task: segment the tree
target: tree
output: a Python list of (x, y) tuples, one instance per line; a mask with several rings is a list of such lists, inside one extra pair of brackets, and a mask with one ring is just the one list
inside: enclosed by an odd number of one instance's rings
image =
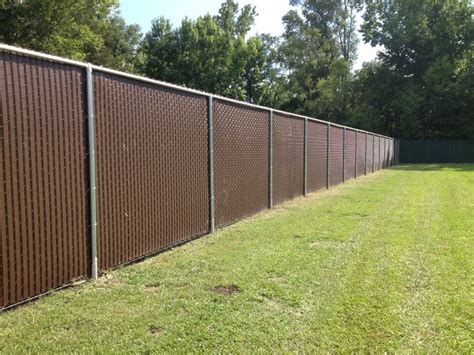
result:
[[(370, 73), (361, 73), (356, 96), (354, 112), (365, 110), (373, 115), (369, 119), (376, 121), (383, 128), (385, 133), (407, 138), (474, 138), (474, 121), (472, 117), (474, 98), (473, 54), (472, 45), (474, 41), (473, 9), (468, 0), (441, 1), (437, 0), (402, 0), (394, 1), (384, 0), (376, 2), (367, 2), (362, 29), (365, 40), (374, 45), (383, 46), (384, 50), (379, 53), (380, 65), (370, 67)], [(375, 102), (372, 95), (378, 98)]]
[(247, 101), (267, 106), (278, 108), (284, 102), (288, 101), (288, 93), (286, 89), (286, 78), (277, 63), (278, 57), (279, 39), (266, 34), (251, 37), (247, 40), (245, 53), (246, 61), (243, 77), (245, 83), (246, 97)]
[(284, 106), (286, 109), (341, 122), (345, 119), (346, 105), (346, 96), (340, 96), (347, 93), (348, 83), (351, 79), (350, 67), (356, 56), (357, 38), (355, 24), (355, 13), (359, 5), (358, 1), (344, 0), (291, 0), (290, 5), (299, 6), (300, 11), (294, 10), (289, 11), (283, 18), (285, 29), (281, 51), (281, 61), (288, 74), (289, 90), (293, 95)]
[(74, 59), (89, 61), (97, 64), (124, 70), (131, 70), (134, 59), (136, 49), (141, 37), (138, 25), (126, 25), (124, 20), (119, 15), (117, 0), (25, 0), (23, 1), (5, 1), (0, 4), (0, 41), (10, 44), (28, 48)]
[(278, 68), (274, 65), (275, 41), (272, 37), (263, 35), (246, 38), (256, 16), (255, 8), (247, 5), (240, 9), (237, 3), (232, 0), (228, 0), (222, 4), (217, 16), (206, 15), (194, 20), (184, 19), (180, 27), (173, 29), (170, 22), (163, 18), (154, 19), (151, 31), (146, 34), (139, 52), (139, 66), (145, 75), (158, 79), (238, 99), (262, 104), (266, 104), (276, 100), (279, 92), (285, 92), (277, 89), (279, 81)]

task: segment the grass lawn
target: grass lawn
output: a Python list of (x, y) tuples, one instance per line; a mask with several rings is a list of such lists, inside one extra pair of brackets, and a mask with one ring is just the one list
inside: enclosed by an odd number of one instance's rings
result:
[(118, 352), (181, 351), (250, 352), (323, 351), (346, 352), (354, 351), (441, 352), (473, 352), (474, 293), (474, 165), (407, 165), (390, 169), (349, 182), (336, 188), (293, 201), (143, 262), (114, 270), (99, 280), (61, 291), (0, 315), (0, 352)]

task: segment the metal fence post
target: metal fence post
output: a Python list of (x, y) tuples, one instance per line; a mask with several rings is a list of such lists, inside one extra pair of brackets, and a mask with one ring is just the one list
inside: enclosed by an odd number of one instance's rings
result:
[(89, 64), (86, 69), (87, 97), (87, 115), (88, 137), (89, 163), (88, 165), (89, 169), (89, 179), (90, 189), (89, 193), (90, 203), (91, 243), (91, 278), (95, 281), (98, 277), (97, 241), (97, 236), (96, 193), (96, 168), (95, 145), (94, 107), (93, 100), (93, 83), (92, 66)]
[(269, 208), (272, 209), (273, 207), (273, 110), (270, 109), (269, 112)]
[(215, 221), (214, 198), (214, 178), (213, 143), (213, 98), (211, 94), (208, 97), (208, 148), (209, 170), (209, 220), (209, 225), (210, 233), (213, 233), (215, 229)]
[(327, 189), (329, 189), (330, 183), (330, 146), (331, 136), (330, 132), (331, 130), (331, 126), (329, 122), (327, 124), (327, 168), (326, 185)]
[(342, 168), (342, 181), (344, 184), (345, 180), (345, 168), (346, 146), (346, 129), (344, 126), (343, 131), (343, 151)]
[(303, 166), (304, 172), (304, 184), (303, 188), (304, 196), (308, 195), (307, 194), (307, 121), (308, 121), (306, 117), (304, 119), (304, 168)]

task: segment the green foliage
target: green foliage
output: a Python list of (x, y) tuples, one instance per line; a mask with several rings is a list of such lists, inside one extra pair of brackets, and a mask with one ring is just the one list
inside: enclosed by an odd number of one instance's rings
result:
[(372, 125), (383, 127), (385, 133), (407, 138), (474, 138), (474, 122), (472, 114), (474, 107), (473, 45), (474, 39), (473, 9), (468, 0), (443, 1), (433, 0), (406, 0), (368, 2), (362, 28), (365, 40), (375, 45), (383, 45), (383, 51), (379, 54), (380, 64), (361, 71), (370, 70), (371, 76), (361, 73), (356, 94), (354, 98), (356, 115), (352, 118), (360, 121), (360, 113), (367, 109), (371, 114), (368, 118)]
[[(236, 0), (226, 0), (215, 16), (208, 14), (195, 19), (184, 19), (178, 28), (174, 28), (168, 19), (160, 17), (153, 21), (152, 28), (142, 40), (139, 26), (126, 24), (119, 12), (119, 0), (0, 0), (0, 41), (7, 43), (127, 71), (134, 71), (150, 77), (225, 96), (295, 112), (403, 138), (474, 138), (474, 54), (473, 49), (474, 37), (473, 6), (469, 0), (289, 0), (295, 7), (282, 18), (286, 32), (279, 38), (264, 34), (250, 36), (249, 32), (257, 15), (254, 7), (247, 5), (240, 8)], [(364, 21), (360, 29), (365, 41), (381, 47), (377, 60), (354, 73), (351, 69), (357, 54), (357, 32), (355, 17), (357, 12), (362, 12)]]
[(333, 122), (345, 122), (347, 117), (348, 101), (351, 94), (351, 76), (348, 62), (341, 58), (334, 61), (329, 68), (329, 73), (327, 77), (319, 80), (316, 86), (319, 95), (314, 101), (309, 103), (309, 109), (317, 116)]
[(132, 70), (135, 52), (141, 37), (138, 25), (126, 25), (124, 20), (118, 15), (118, 0), (25, 0), (23, 1), (4, 1), (0, 6), (0, 41), (6, 43), (79, 60), (83, 60), (106, 66), (124, 70)]
[(239, 10), (237, 3), (231, 0), (227, 0), (221, 7), (217, 16), (203, 15), (196, 20), (184, 19), (180, 27), (173, 29), (170, 22), (162, 17), (154, 20), (151, 31), (146, 34), (139, 54), (140, 68), (147, 76), (238, 99), (263, 104), (269, 104), (275, 102), (281, 94), (279, 88), (280, 76), (274, 63), (276, 40), (268, 35), (254, 36), (246, 38), (256, 15), (255, 8), (248, 5)]
[(283, 18), (285, 26), (285, 31), (281, 48), (281, 61), (288, 73), (289, 91), (293, 94), (289, 101), (284, 105), (286, 109), (338, 122), (342, 122), (345, 118), (347, 107), (346, 107), (350, 78), (350, 67), (356, 55), (357, 36), (355, 30), (355, 13), (359, 5), (357, 1), (343, 0), (295, 0), (290, 3), (299, 6), (300, 11), (294, 10), (289, 11)]

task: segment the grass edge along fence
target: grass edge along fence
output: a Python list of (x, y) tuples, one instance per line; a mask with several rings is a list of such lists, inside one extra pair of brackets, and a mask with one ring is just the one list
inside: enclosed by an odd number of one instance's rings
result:
[(312, 118), (235, 100), (85, 63), (0, 44), (0, 111), (2, 118), (0, 133), (3, 172), (1, 188), (0, 293), (0, 309), (6, 309), (83, 279), (96, 278), (101, 271), (134, 261), (188, 241), (283, 202), (398, 163), (398, 142), (393, 138)]

